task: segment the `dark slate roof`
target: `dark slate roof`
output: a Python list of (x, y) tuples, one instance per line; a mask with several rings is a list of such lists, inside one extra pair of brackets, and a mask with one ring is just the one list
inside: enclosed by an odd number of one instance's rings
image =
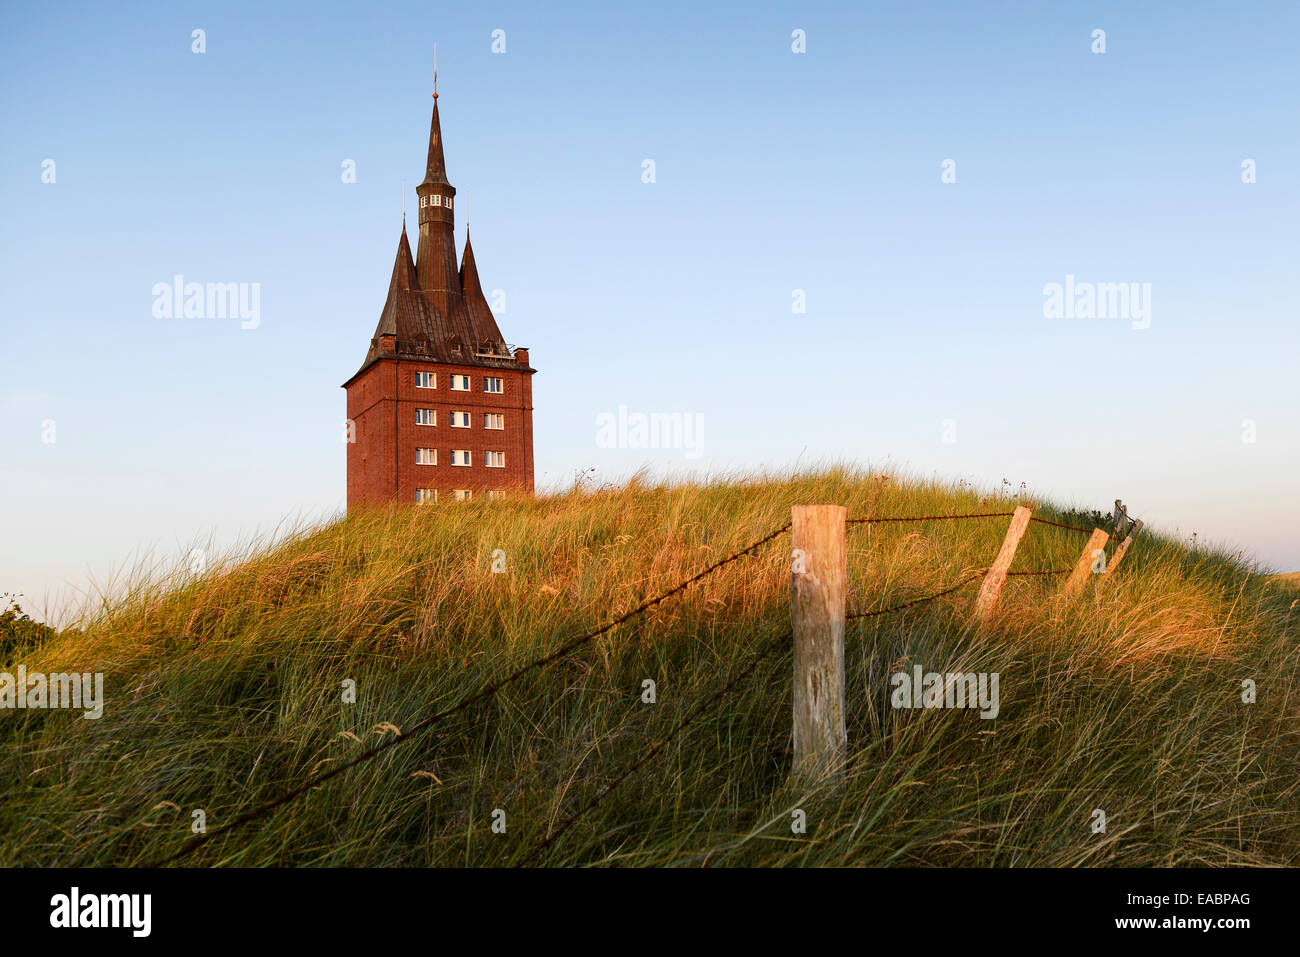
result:
[[(427, 337), (430, 343), (430, 355), (448, 361), (457, 361), (453, 358), (473, 351), (472, 346), (474, 337), (463, 299), (459, 294), (441, 295), (422, 290), (419, 295), (424, 304), (429, 323)], [(457, 342), (462, 346), (458, 353), (453, 347)], [(444, 303), (444, 308), (440, 309), (436, 303), (440, 301)]]
[[(459, 288), (451, 293), (420, 290), (406, 230), (403, 226), (387, 297), (365, 360), (353, 378), (380, 358), (395, 356), (490, 368), (518, 367), (502, 338), (480, 287), (471, 247), (467, 246), (461, 274), (471, 283), (471, 297), (461, 296)], [(382, 336), (393, 336), (396, 342), (387, 349), (381, 342)]]

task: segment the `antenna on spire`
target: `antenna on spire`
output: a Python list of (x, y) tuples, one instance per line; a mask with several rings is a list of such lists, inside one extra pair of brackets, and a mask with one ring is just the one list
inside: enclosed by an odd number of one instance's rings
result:
[(433, 85), (433, 97), (436, 101), (438, 94), (436, 89), (437, 77), (437, 71), (436, 64), (437, 60), (436, 41), (434, 42), (434, 62)]
[(402, 210), (403, 228), (405, 228), (406, 211), (405, 210), (405, 182), (403, 179), (402, 184)]

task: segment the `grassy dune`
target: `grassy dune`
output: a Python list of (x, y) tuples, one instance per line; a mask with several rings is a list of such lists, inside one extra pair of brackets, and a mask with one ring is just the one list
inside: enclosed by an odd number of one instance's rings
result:
[[(850, 624), (846, 656), (851, 762), (841, 788), (789, 785), (791, 654), (785, 646), (539, 855), (536, 845), (739, 671), (758, 647), (788, 629), (789, 536), (784, 536), (566, 658), (231, 834), (215, 837), (184, 865), (1283, 865), (1300, 861), (1300, 605), (1232, 558), (1150, 535), (1139, 541), (1104, 592), (1064, 601), (1057, 578), (1011, 578), (995, 625), (980, 633), (967, 623), (977, 582), (931, 604)], [(1006, 510), (1022, 498), (841, 470), (790, 478), (620, 490), (518, 501), (378, 510), (349, 517), (203, 575), (137, 585), (56, 639), (11, 652), (0, 670), (106, 672), (104, 718), (54, 711), (0, 711), (0, 863), (7, 865), (143, 865), (177, 851), (190, 836), (191, 811), (202, 808), (212, 829), (602, 623), (786, 523), (792, 503), (844, 503), (854, 517)], [(850, 529), (850, 608), (880, 609), (941, 590), (992, 561), (1007, 519)], [(986, 721), (969, 711), (891, 709), (889, 675), (915, 662), (930, 670), (1000, 672), (1001, 715)], [(1015, 571), (1067, 567), (1080, 553), (1084, 536), (1034, 523), (1017, 555)], [(657, 704), (640, 702), (644, 678), (657, 681)], [(807, 834), (791, 834), (792, 809), (807, 813)], [(1242, 679), (1256, 681), (1258, 702), (1242, 704)], [(1093, 809), (1106, 811), (1106, 833), (1091, 833)], [(356, 680), (357, 703), (342, 703), (343, 680)], [(506, 811), (506, 834), (490, 829), (495, 808)], [(1062, 517), (1049, 503), (1035, 502), (1042, 517)], [(490, 570), (497, 548), (507, 570)]]

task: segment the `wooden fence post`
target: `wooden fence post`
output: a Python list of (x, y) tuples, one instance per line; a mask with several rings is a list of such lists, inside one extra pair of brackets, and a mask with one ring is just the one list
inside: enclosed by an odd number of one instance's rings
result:
[(975, 603), (975, 617), (982, 621), (987, 620), (996, 606), (998, 598), (1019, 543), (1027, 528), (1033, 511), (1026, 506), (1018, 506), (1014, 512), (1005, 539), (993, 564), (985, 575)]
[(1129, 533), (1117, 548), (1103, 573), (1102, 582), (1107, 582), (1112, 571), (1117, 567), (1143, 526), (1142, 521), (1135, 521)]
[(791, 532), (792, 538), (791, 611), (794, 645), (793, 714), (794, 777), (807, 780), (827, 775), (840, 778), (846, 761), (847, 745), (845, 718), (844, 657), (846, 585), (845, 508), (841, 506), (793, 506)]
[(1092, 573), (1097, 551), (1101, 550), (1104, 555), (1104, 547), (1110, 536), (1101, 529), (1095, 528), (1092, 533), (1079, 560), (1062, 588), (1062, 594), (1069, 596), (1078, 594)]

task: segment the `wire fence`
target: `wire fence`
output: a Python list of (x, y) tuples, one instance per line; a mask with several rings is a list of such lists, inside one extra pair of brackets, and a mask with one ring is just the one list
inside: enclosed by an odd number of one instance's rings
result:
[(942, 520), (956, 520), (977, 519), (1012, 516), (1015, 512), (995, 512), (993, 513), (976, 513), (952, 515), (911, 516), (899, 517), (868, 517), (852, 519), (846, 519), (846, 525), (855, 525), (885, 523), (899, 523)]
[(847, 620), (853, 620), (878, 616), (900, 611), (918, 605), (930, 602), (959, 590), (963, 586), (986, 575), (987, 569), (983, 569), (970, 575), (950, 587), (939, 592), (898, 605), (879, 610), (850, 613), (845, 616)]
[[(736, 552), (705, 567), (701, 571), (603, 625), (564, 642), (559, 648), (522, 666), (456, 702), (421, 719), (416, 724), (328, 770), (309, 776), (306, 780), (276, 797), (208, 832), (192, 838), (176, 852), (155, 862), (152, 866), (170, 864), (190, 856), (212, 840), (266, 816), (326, 782), (390, 750), (416, 738), (442, 722), (491, 697), (525, 675), (560, 661), (613, 629), (671, 599), (726, 566), (755, 551), (792, 529), (788, 522)], [(715, 704), (754, 674), (759, 665), (792, 639), (792, 632), (788, 629), (763, 645), (733, 677), (687, 714), (637, 760), (606, 785), (592, 800), (564, 819), (534, 848), (531, 859), (537, 859), (583, 817), (687, 730)], [(890, 614), (937, 600), (988, 574), (988, 567), (967, 575), (947, 589), (886, 608), (846, 613), (845, 620), (858, 620)], [(845, 525), (979, 519), (1012, 516), (1014, 511), (947, 515), (847, 518)], [(1007, 576), (1055, 576), (1072, 571), (1068, 569), (1008, 572)], [(1085, 533), (1092, 530), (1031, 517), (1030, 521)]]
[(1087, 534), (1091, 533), (1092, 529), (1052, 521), (1035, 516), (1031, 516), (1030, 521), (1036, 523), (1082, 533)]

